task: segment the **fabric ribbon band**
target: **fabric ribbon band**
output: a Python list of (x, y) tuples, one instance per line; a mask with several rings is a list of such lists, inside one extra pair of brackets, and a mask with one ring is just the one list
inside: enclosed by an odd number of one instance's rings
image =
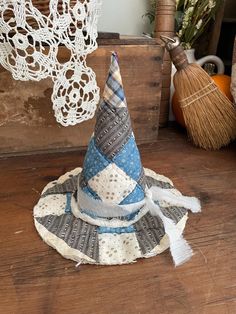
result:
[(174, 221), (164, 215), (156, 202), (160, 201), (164, 201), (171, 205), (184, 207), (194, 213), (197, 213), (201, 211), (201, 206), (199, 201), (197, 198), (174, 194), (172, 190), (165, 190), (155, 186), (146, 190), (146, 195), (144, 200), (140, 202), (128, 205), (118, 205), (93, 199), (86, 194), (80, 189), (78, 191), (79, 209), (77, 206), (77, 213), (73, 211), (73, 213), (77, 216), (78, 212), (82, 210), (93, 213), (94, 216), (110, 218), (114, 217), (115, 218), (128, 215), (136, 212), (143, 207), (147, 207), (151, 214), (151, 215), (159, 217), (163, 223), (165, 231), (169, 238), (170, 250), (175, 266), (178, 266), (190, 259), (193, 254), (191, 247), (183, 237), (182, 233)]
[(91, 212), (95, 216), (102, 218), (110, 218), (127, 216), (128, 215), (134, 213), (140, 209), (145, 205), (145, 199), (140, 202), (135, 203), (128, 205), (119, 205), (112, 203), (106, 202), (99, 200), (94, 199), (89, 196), (79, 188), (78, 193), (79, 207), (86, 212)]

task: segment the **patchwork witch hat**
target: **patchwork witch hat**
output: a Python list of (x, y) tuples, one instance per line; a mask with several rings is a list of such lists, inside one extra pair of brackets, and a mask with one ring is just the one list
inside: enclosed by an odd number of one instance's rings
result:
[(83, 169), (78, 168), (62, 176), (57, 180), (50, 183), (44, 188), (40, 199), (34, 210), (34, 220), (36, 228), (45, 242), (54, 248), (62, 255), (79, 263), (84, 263), (110, 265), (131, 263), (140, 258), (152, 257), (169, 248), (175, 264), (180, 265), (192, 256), (192, 250), (182, 235), (187, 220), (188, 210), (195, 212), (200, 212), (200, 203), (196, 198), (183, 196), (173, 185), (169, 179), (150, 170), (143, 168), (132, 128), (121, 79), (117, 56), (114, 52), (111, 59), (111, 65), (102, 100), (98, 110), (95, 130), (90, 141), (84, 162)]

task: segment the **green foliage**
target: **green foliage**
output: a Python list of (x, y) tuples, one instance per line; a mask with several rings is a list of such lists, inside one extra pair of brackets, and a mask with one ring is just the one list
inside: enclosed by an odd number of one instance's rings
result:
[[(188, 49), (192, 48), (197, 40), (205, 30), (211, 20), (215, 18), (217, 11), (222, 4), (222, 0), (176, 0), (176, 14), (175, 18), (176, 32), (182, 41), (185, 48)], [(155, 19), (156, 4), (158, 0), (150, 0), (151, 7), (150, 11), (144, 15), (149, 18), (150, 22), (152, 25)]]
[(149, 0), (150, 2), (150, 11), (149, 11), (143, 16), (146, 17), (147, 17), (152, 25), (155, 20), (156, 5), (157, 1), (158, 0)]

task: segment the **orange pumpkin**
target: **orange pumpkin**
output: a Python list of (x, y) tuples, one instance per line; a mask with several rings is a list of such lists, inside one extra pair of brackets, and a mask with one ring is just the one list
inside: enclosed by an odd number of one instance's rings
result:
[(182, 110), (178, 101), (177, 93), (175, 92), (172, 99), (172, 109), (174, 116), (176, 120), (181, 126), (185, 128), (185, 122)]
[[(213, 75), (212, 78), (217, 86), (218, 86), (223, 93), (228, 97), (230, 101), (233, 101), (233, 98), (230, 89), (231, 81), (231, 77), (226, 75)], [(172, 100), (172, 108), (176, 121), (183, 127), (185, 127), (185, 123), (181, 107), (180, 107), (176, 93), (174, 93)]]
[(226, 75), (216, 75), (212, 76), (212, 80), (213, 79), (215, 83), (220, 89), (229, 99), (229, 100), (233, 102), (233, 97), (231, 93), (231, 87), (230, 89), (231, 83), (231, 77)]

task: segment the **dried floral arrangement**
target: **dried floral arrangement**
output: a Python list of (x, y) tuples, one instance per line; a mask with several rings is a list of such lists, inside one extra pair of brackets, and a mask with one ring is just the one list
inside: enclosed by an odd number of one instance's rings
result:
[[(176, 32), (179, 37), (183, 43), (185, 49), (191, 49), (194, 45), (197, 40), (205, 30), (211, 20), (215, 19), (218, 8), (222, 5), (222, 0), (176, 0), (176, 14), (175, 18), (176, 22)], [(156, 5), (158, 0), (150, 0), (150, 11), (144, 15), (149, 18), (151, 25), (155, 19), (155, 15)]]

